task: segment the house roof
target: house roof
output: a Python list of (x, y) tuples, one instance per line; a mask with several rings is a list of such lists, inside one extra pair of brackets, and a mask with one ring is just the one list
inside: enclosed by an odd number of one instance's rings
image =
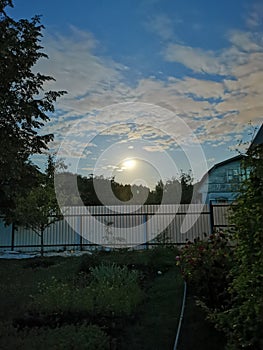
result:
[[(232, 162), (238, 161), (244, 159), (245, 155), (241, 155), (241, 154), (223, 161), (216, 164), (210, 169), (204, 175), (198, 184), (198, 188), (201, 186), (211, 172), (217, 168), (225, 165)], [(256, 145), (260, 145), (263, 144), (263, 122), (252, 142), (249, 148), (250, 149), (256, 146)]]
[(243, 160), (245, 156), (240, 154), (240, 155), (235, 156), (231, 158), (225, 160), (216, 164), (206, 172), (202, 178), (199, 183), (199, 186), (203, 185), (202, 184), (211, 172), (216, 169), (227, 164), (237, 161), (239, 161)]
[(261, 145), (263, 144), (263, 122), (262, 124), (253, 140), (250, 145), (249, 148), (250, 149), (256, 146)]

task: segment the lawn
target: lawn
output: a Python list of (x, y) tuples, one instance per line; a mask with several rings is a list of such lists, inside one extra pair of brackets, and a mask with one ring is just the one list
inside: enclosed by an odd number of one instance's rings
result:
[(38, 258), (22, 260), (0, 260), (1, 285), (0, 292), (0, 310), (1, 331), (0, 349), (44, 349), (48, 348), (63, 349), (165, 349), (172, 349), (175, 337), (180, 312), (183, 290), (183, 282), (178, 269), (175, 265), (176, 251), (172, 249), (158, 248), (153, 250), (143, 251), (99, 252), (91, 256), (87, 254), (81, 257), (66, 257)]

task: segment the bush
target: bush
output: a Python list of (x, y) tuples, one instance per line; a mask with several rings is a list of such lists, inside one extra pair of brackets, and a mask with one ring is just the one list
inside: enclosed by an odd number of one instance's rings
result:
[(113, 263), (114, 264), (102, 264), (97, 267), (91, 268), (91, 276), (92, 280), (90, 286), (92, 290), (94, 297), (95, 308), (97, 312), (101, 314), (120, 315), (129, 315), (134, 312), (137, 306), (141, 301), (143, 295), (138, 283), (138, 279), (139, 275), (138, 271), (133, 270), (131, 271), (125, 266), (121, 267)]
[(244, 181), (240, 194), (232, 208), (232, 222), (235, 226), (234, 237), (237, 243), (234, 253), (234, 264), (231, 270), (232, 280), (229, 289), (231, 303), (229, 308), (225, 311), (211, 316), (218, 328), (223, 329), (227, 335), (228, 341), (228, 349), (252, 349), (254, 350), (263, 348), (263, 335), (262, 335), (263, 323), (263, 228), (262, 224), (263, 220), (263, 212), (262, 208), (263, 198), (263, 160), (262, 145), (249, 150), (244, 166), (250, 170), (250, 175), (248, 179)]
[(12, 349), (21, 350), (27, 349), (34, 350), (44, 350), (48, 349), (67, 350), (105, 350), (110, 348), (109, 343), (109, 339), (105, 332), (103, 332), (97, 325), (77, 325), (79, 326), (69, 325), (54, 329), (48, 328), (35, 328), (28, 330), (19, 331), (10, 325), (3, 325), (0, 329), (0, 348), (3, 350), (8, 350)]
[(54, 276), (49, 283), (43, 283), (39, 284), (39, 293), (34, 296), (30, 309), (35, 313), (50, 314), (83, 313), (97, 314), (104, 315), (130, 315), (135, 309), (142, 299), (143, 294), (139, 286), (138, 281), (139, 272), (134, 270), (130, 271), (126, 266), (122, 267), (114, 264), (101, 264), (100, 266), (91, 268), (89, 278), (84, 280), (83, 285), (79, 287), (75, 285), (59, 281)]
[(93, 254), (86, 254), (82, 255), (80, 259), (79, 272), (90, 273), (90, 269), (98, 264), (98, 258), (96, 253), (91, 253)]
[(178, 252), (176, 248), (167, 247), (163, 246), (157, 246), (149, 251), (149, 255), (148, 266), (155, 272), (160, 271), (164, 272), (166, 271), (173, 266), (175, 266), (174, 255)]
[(23, 265), (24, 268), (30, 268), (34, 269), (39, 268), (47, 268), (51, 266), (55, 265), (55, 261), (49, 258), (32, 258)]
[(218, 232), (211, 235), (208, 240), (203, 240), (197, 239), (193, 242), (188, 241), (185, 247), (181, 249), (180, 254), (176, 257), (177, 263), (180, 267), (184, 278), (192, 288), (195, 295), (199, 297), (200, 300), (204, 301), (207, 306), (212, 309), (224, 309), (228, 303), (228, 289), (230, 281), (229, 273), (232, 265), (232, 257), (233, 253), (228, 240), (224, 233)]
[(39, 283), (39, 293), (33, 297), (33, 302), (31, 306), (32, 310), (42, 313), (51, 314), (57, 313), (78, 312), (90, 312), (93, 308), (93, 294), (89, 288), (77, 288), (72, 284), (67, 283), (59, 281), (54, 277), (52, 277), (50, 283)]

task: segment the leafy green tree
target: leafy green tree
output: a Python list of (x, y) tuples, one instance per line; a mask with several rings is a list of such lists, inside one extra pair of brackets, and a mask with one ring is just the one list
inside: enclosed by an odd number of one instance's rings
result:
[(49, 119), (49, 113), (54, 111), (54, 103), (58, 97), (62, 95), (64, 91), (44, 91), (43, 87), (44, 83), (55, 79), (51, 77), (36, 73), (32, 69), (39, 59), (48, 57), (43, 52), (40, 44), (41, 32), (44, 27), (40, 23), (40, 16), (35, 16), (31, 20), (23, 19), (16, 21), (8, 16), (5, 9), (9, 6), (13, 7), (12, 0), (0, 0), (0, 118), (0, 201), (1, 212), (8, 216), (15, 207), (15, 196), (26, 191), (33, 184), (28, 180), (36, 178), (36, 167), (29, 161), (30, 155), (42, 153), (53, 138), (53, 134), (41, 135), (40, 130)]
[(54, 186), (54, 175), (55, 165), (52, 157), (49, 155), (48, 164), (45, 174), (39, 174), (40, 179), (38, 185), (33, 187), (26, 195), (21, 195), (16, 198), (16, 208), (14, 216), (15, 222), (20, 225), (31, 229), (40, 237), (41, 247), (41, 257), (44, 253), (44, 236), (46, 228), (53, 224), (57, 221), (63, 219), (57, 202)]
[(245, 170), (248, 169), (250, 173), (249, 178), (244, 181), (240, 194), (232, 208), (232, 221), (235, 225), (234, 237), (237, 243), (234, 252), (234, 266), (231, 271), (233, 281), (230, 285), (231, 307), (226, 311), (215, 316), (216, 324), (226, 332), (228, 339), (228, 349), (262, 349), (263, 345), (263, 338), (262, 334), (263, 324), (263, 227), (263, 173), (262, 146), (252, 148), (248, 151), (248, 155), (245, 160)]

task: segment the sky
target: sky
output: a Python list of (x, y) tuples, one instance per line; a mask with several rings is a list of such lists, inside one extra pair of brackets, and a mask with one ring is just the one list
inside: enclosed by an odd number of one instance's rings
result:
[[(49, 57), (38, 62), (34, 70), (54, 77), (57, 81), (47, 84), (44, 88), (56, 90), (67, 90), (67, 94), (56, 103), (56, 110), (41, 132), (54, 134), (55, 138), (50, 148), (63, 158), (69, 170), (87, 176), (91, 174), (113, 177), (119, 182), (143, 184), (152, 188), (158, 179), (164, 180), (179, 176), (181, 171), (191, 170), (195, 181), (200, 180), (204, 173), (215, 164), (236, 155), (235, 149), (241, 140), (250, 141), (254, 128), (261, 125), (263, 116), (263, 1), (245, 0), (175, 0), (80, 0), (76, 1), (42, 0), (14, 0), (14, 9), (9, 9), (8, 14), (16, 19), (42, 15), (41, 21), (44, 26), (42, 44)], [(43, 159), (36, 158), (40, 166)]]

